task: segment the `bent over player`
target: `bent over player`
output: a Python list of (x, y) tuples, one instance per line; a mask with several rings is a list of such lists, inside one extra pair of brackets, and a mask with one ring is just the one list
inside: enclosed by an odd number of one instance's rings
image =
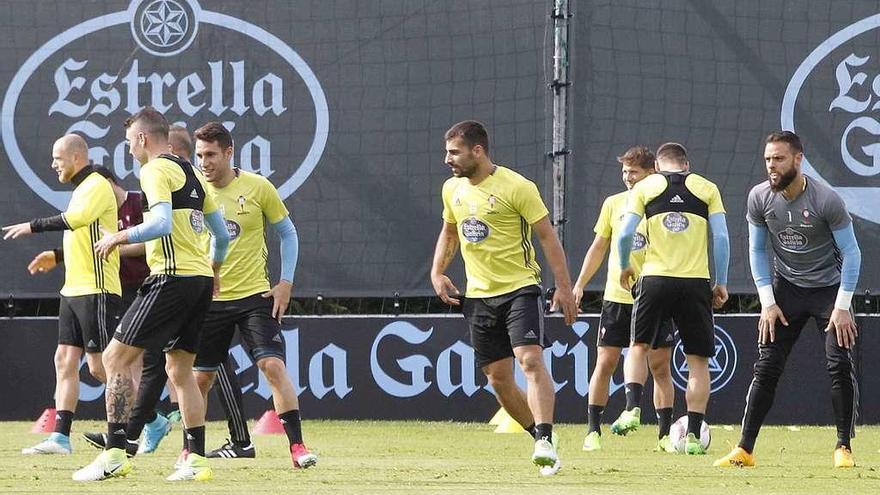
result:
[[(808, 179), (801, 171), (803, 149), (800, 137), (789, 131), (776, 131), (766, 137), (764, 156), (768, 180), (752, 188), (748, 197), (747, 216), (749, 227), (749, 260), (762, 307), (758, 328), (759, 357), (754, 367), (754, 376), (748, 391), (740, 441), (731, 453), (715, 462), (715, 466), (754, 466), (753, 449), (761, 426), (772, 405), (778, 381), (784, 369), (787, 358), (809, 319), (813, 318), (825, 333), (826, 368), (831, 378), (831, 394), (837, 432), (837, 442), (833, 457), (834, 467), (846, 468), (855, 466), (850, 440), (853, 435), (858, 405), (858, 389), (852, 356), (857, 330), (850, 311), (852, 297), (859, 277), (861, 254), (854, 232), (851, 218), (842, 199), (831, 187), (817, 180)], [(768, 239), (773, 249), (775, 273), (771, 276), (766, 247)]]

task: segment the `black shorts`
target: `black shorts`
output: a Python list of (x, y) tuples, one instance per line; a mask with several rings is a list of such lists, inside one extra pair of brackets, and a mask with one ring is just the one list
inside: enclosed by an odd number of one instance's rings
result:
[(462, 310), (469, 326), (471, 344), (474, 350), (477, 367), (481, 368), (493, 362), (514, 356), (513, 348), (526, 345), (537, 345), (545, 347), (542, 290), (538, 285), (531, 285), (500, 296), (485, 298), (464, 298)]
[(655, 342), (662, 334), (663, 322), (671, 318), (678, 330), (685, 354), (709, 357), (715, 356), (714, 327), (711, 286), (709, 279), (685, 278), (658, 276), (641, 276), (638, 281), (634, 290), (635, 299), (632, 316), (632, 338), (638, 342)]
[(230, 345), (236, 328), (239, 330), (242, 342), (255, 362), (267, 357), (277, 357), (283, 361), (285, 357), (283, 340), (279, 322), (272, 317), (273, 299), (263, 298), (260, 293), (242, 299), (230, 301), (213, 301), (206, 317), (193, 369), (200, 371), (213, 371), (227, 361)]
[(110, 337), (119, 323), (122, 301), (118, 295), (105, 293), (79, 296), (61, 296), (59, 311), (59, 326), (58, 345), (69, 345), (84, 348), (85, 352), (102, 352), (109, 342)]
[(149, 350), (181, 350), (192, 353), (196, 352), (204, 318), (212, 299), (213, 278), (204, 276), (185, 276), (151, 275), (145, 279), (133, 303), (123, 317), (121, 323), (114, 334), (114, 338), (125, 344)]
[(643, 344), (649, 344), (653, 349), (670, 347), (674, 345), (674, 327), (669, 319), (665, 320), (661, 323), (660, 331), (650, 339), (644, 341), (640, 335), (638, 339), (632, 337), (632, 329), (631, 318), (633, 305), (603, 300), (599, 323), (599, 330), (597, 334), (597, 347), (617, 347), (624, 348), (629, 347), (631, 341)]

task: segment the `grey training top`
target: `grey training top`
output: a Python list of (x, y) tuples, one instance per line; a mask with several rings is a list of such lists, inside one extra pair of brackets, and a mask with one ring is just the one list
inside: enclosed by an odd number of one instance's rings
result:
[(780, 192), (772, 192), (768, 180), (753, 187), (748, 196), (747, 220), (750, 224), (767, 227), (775, 256), (775, 270), (778, 275), (797, 286), (809, 288), (833, 286), (840, 282), (841, 255), (834, 240), (832, 232), (848, 226), (852, 221), (843, 201), (831, 187), (807, 177), (806, 189), (790, 203)]

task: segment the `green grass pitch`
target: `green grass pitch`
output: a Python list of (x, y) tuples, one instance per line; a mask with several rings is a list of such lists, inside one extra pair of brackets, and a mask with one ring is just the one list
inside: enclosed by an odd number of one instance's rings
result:
[[(71, 482), (71, 472), (91, 461), (97, 452), (80, 438), (82, 431), (99, 431), (104, 424), (92, 421), (74, 422), (74, 453), (70, 456), (22, 456), (19, 449), (37, 442), (45, 435), (29, 434), (30, 422), (0, 422), (0, 493), (70, 494), (213, 493), (247, 494), (266, 493), (427, 493), (628, 494), (632, 493), (724, 495), (731, 494), (880, 494), (880, 427), (861, 427), (854, 442), (857, 468), (839, 471), (830, 467), (836, 432), (830, 427), (766, 427), (756, 449), (757, 469), (713, 469), (712, 460), (725, 454), (738, 437), (738, 428), (715, 426), (708, 456), (683, 456), (651, 452), (656, 440), (656, 426), (647, 425), (626, 437), (613, 436), (605, 425), (602, 452), (587, 453), (580, 450), (585, 428), (581, 425), (558, 425), (563, 469), (554, 477), (541, 477), (530, 461), (531, 443), (525, 434), (496, 434), (488, 424), (429, 422), (311, 421), (304, 423), (307, 444), (321, 457), (315, 469), (293, 471), (283, 435), (255, 436), (257, 460), (213, 460), (214, 480), (207, 482), (168, 483), (163, 480), (171, 471), (181, 443), (178, 424), (155, 454), (136, 456), (134, 472), (126, 478), (94, 483)], [(224, 440), (225, 422), (208, 425), (208, 447), (216, 447)]]

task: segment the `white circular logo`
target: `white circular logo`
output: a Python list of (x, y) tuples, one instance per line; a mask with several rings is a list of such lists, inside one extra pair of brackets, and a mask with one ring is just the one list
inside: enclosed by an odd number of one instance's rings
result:
[(202, 211), (198, 210), (192, 210), (190, 214), (190, 223), (194, 232), (201, 235), (205, 230), (205, 226), (204, 215)]
[(230, 219), (226, 219), (226, 226), (229, 236), (231, 242), (236, 239), (240, 236), (241, 232), (241, 226), (236, 222)]
[(672, 212), (665, 215), (662, 222), (666, 229), (674, 233), (678, 233), (683, 232), (689, 228), (689, 221), (687, 217), (678, 212)]
[(637, 251), (643, 249), (647, 246), (647, 240), (645, 236), (639, 232), (635, 232), (633, 236), (632, 251)]
[[(81, 133), (90, 145), (89, 156), (96, 164), (107, 166), (122, 182), (139, 174), (139, 164), (133, 163), (122, 136), (121, 122), (148, 104), (160, 110), (170, 119), (196, 125), (211, 120), (221, 120), (224, 125), (246, 127), (231, 129), (236, 138), (236, 165), (271, 179), (283, 200), (292, 195), (308, 178), (323, 156), (329, 133), (329, 110), (325, 94), (314, 72), (293, 48), (261, 27), (225, 14), (201, 9), (196, 0), (133, 0), (127, 9), (83, 21), (52, 38), (39, 48), (21, 65), (8, 86), (0, 110), (0, 136), (10, 164), (28, 187), (59, 211), (66, 209), (72, 192), (56, 183), (56, 176), (47, 165), (45, 144), (66, 133)], [(234, 43), (215, 53), (206, 52), (203, 57), (174, 58), (189, 47), (199, 34), (217, 35), (217, 30), (226, 39), (238, 35)], [(137, 45), (137, 49), (120, 68), (118, 60), (101, 51), (87, 49), (91, 42)], [(18, 141), (16, 127), (28, 126), (28, 141)], [(40, 135), (32, 137), (33, 122), (40, 122)], [(294, 97), (312, 105), (293, 107)], [(307, 93), (309, 98), (296, 96), (296, 92)]]
[(200, 6), (193, 0), (135, 0), (130, 4), (131, 18), (131, 29), (135, 40), (141, 48), (154, 55), (161, 56), (168, 56), (175, 55), (188, 48), (196, 36), (198, 30), (197, 13)]
[(474, 217), (470, 217), (462, 222), (461, 227), (463, 236), (468, 242), (475, 243), (485, 240), (489, 235), (490, 230), (488, 225)]
[[(714, 356), (709, 358), (710, 384), (712, 394), (725, 387), (735, 374), (738, 359), (735, 343), (728, 333), (720, 327), (715, 325), (715, 333)], [(687, 360), (678, 332), (675, 333), (676, 343), (673, 353), (672, 364), (673, 372), (672, 376), (675, 386), (685, 392), (687, 388), (688, 372)]]
[[(851, 213), (874, 223), (880, 223), (880, 147), (877, 143), (880, 132), (880, 121), (876, 117), (876, 111), (880, 106), (880, 73), (869, 62), (876, 51), (876, 37), (856, 38), (880, 27), (880, 13), (845, 27), (821, 43), (807, 56), (794, 73), (786, 89), (781, 110), (781, 128), (802, 134), (806, 143), (827, 141), (839, 153), (840, 161), (832, 159), (829, 164), (811, 164), (809, 145), (801, 164), (804, 173), (832, 187), (842, 198)], [(799, 133), (797, 124), (810, 121), (823, 122), (821, 128), (805, 126)], [(829, 166), (841, 162), (845, 167), (832, 170)], [(810, 86), (811, 79), (820, 79), (822, 83)], [(822, 131), (820, 136), (810, 136), (809, 131)], [(795, 114), (796, 110), (804, 114), (800, 122)], [(806, 95), (803, 101), (797, 101), (802, 93)], [(836, 87), (829, 90), (828, 82)]]

